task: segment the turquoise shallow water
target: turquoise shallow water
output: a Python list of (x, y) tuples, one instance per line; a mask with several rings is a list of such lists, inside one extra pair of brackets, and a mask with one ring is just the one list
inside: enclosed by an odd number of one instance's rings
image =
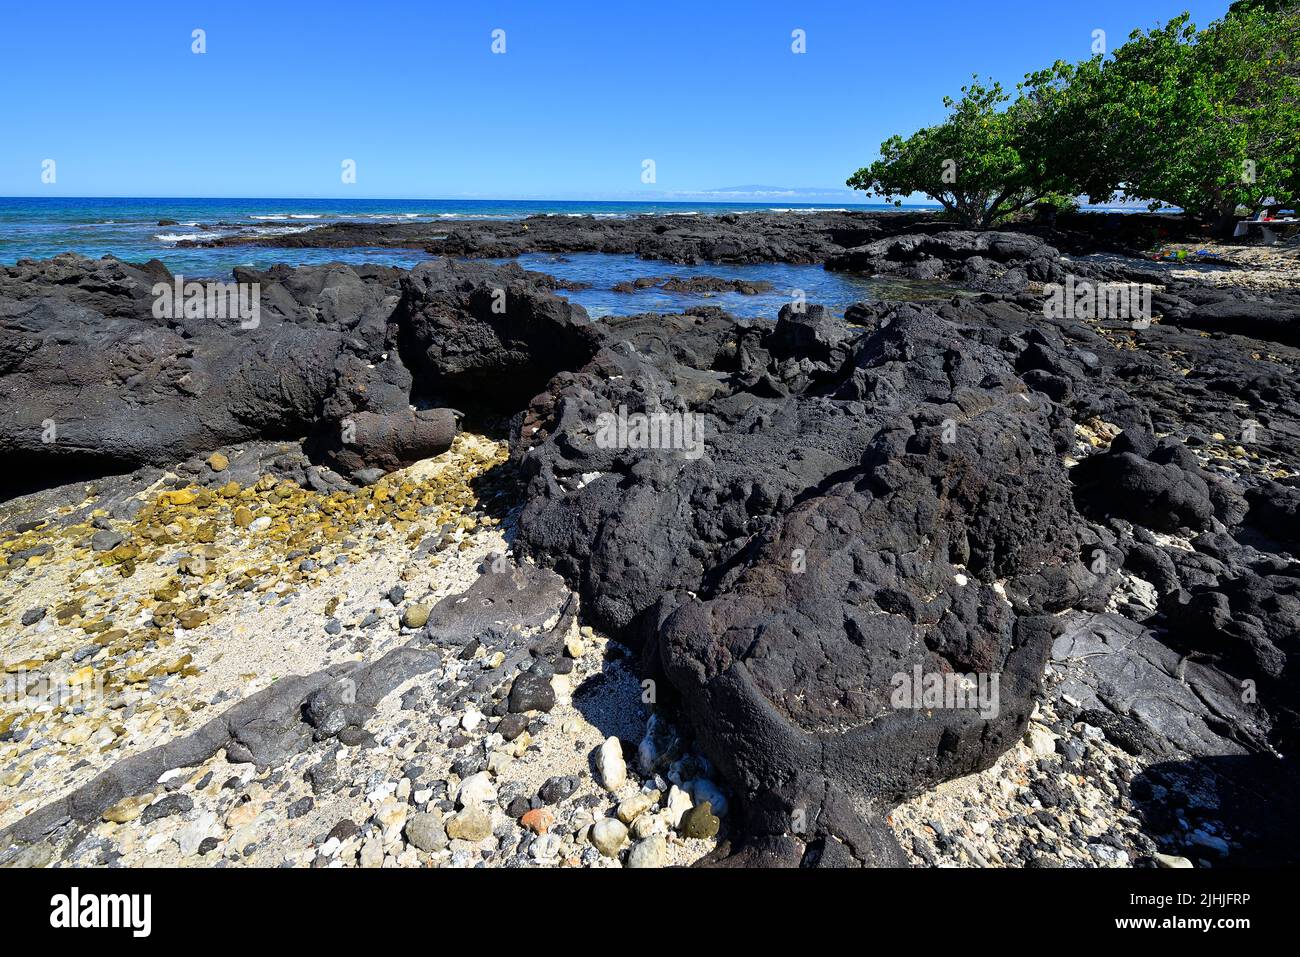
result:
[[(677, 312), (698, 304), (717, 305), (735, 316), (776, 318), (781, 307), (794, 299), (796, 290), (801, 290), (806, 302), (824, 304), (839, 314), (850, 303), (878, 297), (885, 287), (882, 281), (824, 270), (821, 266), (778, 264), (733, 265), (713, 264), (687, 266), (640, 259), (634, 256), (595, 253), (559, 255), (540, 253), (520, 256), (515, 261), (524, 267), (563, 279), (589, 283), (592, 288), (558, 293), (585, 308), (591, 316), (624, 315), (648, 312)], [(694, 294), (673, 292), (660, 288), (650, 288), (629, 292), (614, 292), (613, 284), (645, 277), (704, 276), (771, 282), (772, 291), (750, 295), (737, 292)], [(921, 289), (913, 285), (908, 292), (919, 293)]]
[[(266, 235), (304, 230), (331, 222), (453, 222), (480, 219), (508, 219), (536, 215), (620, 217), (691, 212), (705, 215), (735, 212), (820, 210), (832, 207), (803, 204), (712, 204), (469, 200), (142, 199), (0, 198), (0, 265), (26, 258), (47, 258), (69, 250), (94, 258), (110, 254), (129, 261), (162, 260), (173, 272), (196, 278), (226, 278), (235, 266), (304, 265), (336, 262), (381, 264), (409, 268), (430, 257), (422, 251), (363, 247), (320, 249), (258, 247), (178, 248), (175, 243), (251, 228)], [(801, 289), (809, 302), (825, 304), (838, 312), (850, 303), (871, 297), (881, 289), (876, 281), (829, 272), (820, 267), (777, 264), (680, 266), (627, 256), (596, 254), (557, 255), (535, 254), (518, 258), (522, 266), (591, 285), (591, 289), (562, 293), (595, 315), (675, 311), (699, 304), (715, 304), (739, 316), (774, 316)], [(771, 282), (772, 292), (751, 296), (735, 293), (696, 295), (649, 289), (631, 293), (612, 292), (614, 284), (647, 276), (686, 276), (707, 275)], [(881, 203), (842, 208), (869, 210), (894, 209)], [(175, 225), (159, 226), (159, 220), (176, 220)]]

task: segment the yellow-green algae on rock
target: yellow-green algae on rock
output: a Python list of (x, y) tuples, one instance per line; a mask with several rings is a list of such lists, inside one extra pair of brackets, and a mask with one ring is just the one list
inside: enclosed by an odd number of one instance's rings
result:
[[(126, 539), (108, 552), (93, 552), (89, 540), (107, 515), (90, 494), (85, 520), (61, 527), (55, 522), (0, 538), (0, 616), (5, 694), (0, 697), (0, 736), (23, 728), (25, 742), (49, 737), (60, 757), (52, 762), (48, 751), (20, 756), (23, 743), (0, 739), (0, 814), (36, 793), (34, 772), (73, 765), (87, 755), (121, 753), (135, 725), (179, 734), (211, 716), (205, 700), (187, 700), (182, 683), (157, 702), (147, 693), (152, 679), (170, 676), (184, 681), (199, 674), (194, 653), (219, 630), (239, 624), (222, 618), (233, 596), (264, 595), (272, 601), (319, 586), (336, 573), (338, 558), (363, 563), (371, 550), (397, 546), (415, 556), (417, 545), (435, 537), (439, 547), (417, 560), (437, 566), (441, 550), (464, 547), (475, 530), (499, 524), (499, 518), (469, 514), (480, 506), (479, 494), (501, 492), (504, 479), (487, 475), (509, 458), (505, 444), (463, 433), (448, 451), (355, 491), (324, 494), (266, 474), (247, 487), (231, 480), (216, 488), (195, 487), (141, 489), (143, 504), (130, 522), (111, 523)], [(32, 607), (48, 608), (44, 622), (24, 628), (19, 619)], [(39, 550), (11, 562), (14, 555)]]

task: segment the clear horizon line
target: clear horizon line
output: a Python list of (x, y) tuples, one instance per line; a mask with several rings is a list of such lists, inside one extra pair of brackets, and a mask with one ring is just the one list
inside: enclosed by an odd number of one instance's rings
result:
[[(483, 195), (427, 197), (411, 196), (294, 196), (190, 195), (147, 196), (130, 194), (55, 195), (33, 194), (0, 195), (0, 200), (17, 199), (82, 200), (123, 199), (146, 200), (249, 200), (289, 202), (302, 201), (463, 202), (469, 201), (490, 202), (557, 202), (580, 203), (653, 203), (671, 205), (739, 205), (760, 201), (704, 199), (630, 199), (568, 198), (561, 196), (487, 196)], [(893, 206), (896, 204), (872, 200), (846, 201), (842, 205), (876, 205)], [(903, 203), (903, 205), (941, 208), (940, 204), (931, 202)], [(816, 205), (823, 201), (809, 202), (790, 199), (778, 201), (787, 204)]]

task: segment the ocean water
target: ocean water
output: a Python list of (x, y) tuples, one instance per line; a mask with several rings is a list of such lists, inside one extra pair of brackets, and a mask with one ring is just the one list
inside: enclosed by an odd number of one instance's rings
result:
[[(815, 211), (827, 209), (892, 210), (884, 204), (838, 207), (792, 204), (714, 204), (484, 200), (145, 199), (122, 198), (0, 198), (0, 263), (12, 263), (21, 258), (42, 258), (71, 250), (90, 256), (109, 254), (132, 260), (155, 257), (193, 272), (206, 266), (206, 275), (225, 274), (230, 266), (248, 263), (251, 252), (245, 249), (177, 249), (177, 241), (215, 238), (244, 229), (267, 235), (297, 232), (333, 222), (447, 222), (521, 218), (533, 215), (621, 217), (644, 214), (685, 214), (712, 215), (733, 212), (774, 211)], [(273, 250), (274, 261), (285, 262), (312, 250)], [(356, 261), (373, 261), (378, 252), (365, 249)], [(402, 264), (410, 257), (386, 251)], [(161, 220), (175, 220), (177, 225), (159, 226)], [(346, 250), (331, 253), (337, 260)]]
[[(106, 254), (136, 263), (159, 258), (172, 272), (193, 278), (227, 278), (235, 266), (304, 265), (332, 262), (369, 263), (409, 268), (430, 257), (424, 251), (365, 247), (316, 249), (259, 247), (179, 248), (176, 243), (249, 230), (266, 235), (297, 232), (333, 222), (447, 222), (521, 218), (534, 215), (620, 217), (671, 214), (713, 215), (775, 210), (793, 215), (830, 209), (883, 210), (896, 208), (882, 203), (842, 207), (804, 204), (469, 200), (397, 200), (46, 198), (0, 198), (0, 265), (26, 258), (47, 258), (69, 250), (95, 259)], [(595, 253), (560, 256), (538, 254), (519, 257), (520, 265), (565, 279), (586, 282), (593, 288), (561, 293), (596, 315), (677, 311), (692, 305), (715, 304), (741, 316), (774, 316), (801, 289), (809, 302), (824, 304), (838, 312), (850, 303), (878, 295), (887, 287), (880, 281), (828, 272), (819, 267), (772, 264), (745, 266), (687, 266)], [(617, 283), (636, 278), (705, 275), (768, 281), (774, 286), (771, 293), (749, 296), (738, 293), (691, 295), (651, 289), (619, 294), (610, 289)], [(894, 282), (889, 296), (902, 299), (934, 293)], [(176, 220), (176, 225), (159, 226), (160, 220)]]

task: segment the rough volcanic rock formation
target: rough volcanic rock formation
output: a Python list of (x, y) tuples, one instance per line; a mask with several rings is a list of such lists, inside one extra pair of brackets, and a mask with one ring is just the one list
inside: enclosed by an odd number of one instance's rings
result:
[(1187, 447), (1172, 439), (1157, 440), (1147, 432), (1129, 430), (1120, 434), (1104, 454), (1091, 456), (1075, 468), (1072, 476), (1079, 494), (1092, 502), (1093, 510), (1103, 515), (1118, 515), (1155, 530), (1203, 529), (1215, 511), (1210, 488), (1195, 456)]
[(657, 276), (653, 277), (640, 277), (634, 280), (616, 283), (612, 288), (614, 292), (630, 293), (649, 288), (661, 288), (667, 291), (694, 294), (710, 294), (722, 292), (736, 292), (746, 295), (754, 295), (771, 291), (774, 286), (769, 282), (761, 280), (733, 279), (711, 276)]
[[(1115, 709), (1111, 727), (1144, 727), (1150, 756), (1206, 761), (1221, 738), (1268, 761), (1294, 748), (1298, 697), (1289, 681), (1300, 644), (1294, 523), (1300, 391), (1288, 377), (1300, 356), (1280, 342), (1249, 339), (1250, 324), (1229, 323), (1230, 334), (1155, 324), (1047, 318), (1040, 296), (1023, 292), (917, 306), (859, 304), (837, 324), (813, 307), (805, 317), (786, 310), (777, 324), (729, 322), (714, 310), (612, 321), (610, 341), (585, 369), (559, 375), (518, 425), (516, 447), (529, 488), (520, 541), (529, 552), (563, 573), (582, 593), (586, 615), (643, 646), (647, 667), (670, 683), (663, 700), (686, 717), (705, 749), (747, 800), (749, 843), (738, 860), (892, 860), (869, 814), (917, 787), (987, 765), (1017, 731), (1060, 611), (1122, 607), (1180, 667), (1198, 662), (1218, 694), (1187, 698), (1193, 721), (1214, 734), (1188, 736), (1179, 717), (1133, 705), (1141, 677), (1123, 698), (1099, 685), (1098, 708)], [(915, 665), (953, 672), (999, 671), (1003, 679), (1002, 716), (986, 722), (968, 713), (925, 719), (886, 706), (887, 672)], [(703, 415), (705, 454), (603, 447), (597, 439), (599, 416), (617, 410)], [(1055, 260), (1027, 255), (1043, 277), (1057, 275)], [(805, 815), (818, 823), (796, 841), (790, 822)], [(1248, 302), (1240, 293), (1220, 293), (1215, 303)], [(1172, 284), (1171, 294), (1194, 298), (1191, 284)]]
[(439, 259), (416, 267), (403, 279), (401, 300), (393, 317), (404, 362), (415, 373), (422, 393), (463, 397), (478, 405), (517, 410), (558, 371), (583, 364), (595, 351), (601, 335), (581, 307), (538, 290), (537, 275), (512, 264), (494, 268)]
[(629, 254), (679, 263), (717, 262), (734, 263), (778, 262), (816, 263), (844, 250), (916, 226), (925, 228), (933, 218), (930, 213), (867, 213), (827, 212), (801, 215), (753, 213), (712, 216), (682, 215), (653, 215), (614, 219), (589, 217), (535, 216), (520, 220), (403, 224), (338, 223), (289, 234), (268, 235), (252, 229), (211, 239), (182, 241), (177, 246), (272, 246), (284, 248), (328, 248), (370, 246), (421, 248), (437, 255), (504, 258), (531, 252), (599, 252)]
[[(1101, 582), (1083, 566), (1069, 481), (1055, 450), (1049, 401), (1030, 394), (998, 351), (958, 339), (952, 326), (923, 305), (879, 305), (857, 313), (869, 328), (847, 332), (816, 308), (801, 316), (787, 307), (776, 326), (734, 325), (712, 312), (616, 324), (613, 342), (579, 373), (561, 375), (531, 407), (520, 428), (521, 467), (530, 482), (520, 535), (528, 551), (570, 577), (599, 624), (645, 642), (647, 664), (668, 680), (705, 751), (752, 804), (752, 834), (780, 843), (802, 810), (817, 841), (842, 841), (854, 860), (882, 853), (860, 829), (822, 819), (826, 794), (845, 791), (876, 810), (945, 778), (987, 766), (1023, 731), (1052, 635), (1051, 612), (1083, 601)], [(635, 412), (667, 412), (703, 416), (706, 452), (694, 461), (684, 451), (601, 448), (598, 417), (622, 406)], [(897, 674), (999, 674), (1001, 707), (985, 718), (970, 710), (913, 711), (890, 704)]]
[[(1083, 460), (1071, 470), (1077, 500), (1095, 538), (1093, 567), (1118, 568), (1125, 582), (1117, 596), (1128, 614), (1143, 622), (1150, 636), (1177, 655), (1179, 677), (1194, 662), (1211, 669), (1220, 687), (1235, 686), (1238, 699), (1228, 706), (1203, 693), (1197, 718), (1253, 754), (1277, 762), (1285, 775), (1296, 776), (1294, 761), (1276, 759), (1295, 752), (1300, 698), (1295, 692), (1294, 669), (1300, 646), (1300, 607), (1295, 604), (1300, 573), (1293, 521), (1296, 477), (1300, 470), (1300, 390), (1293, 381), (1300, 353), (1280, 341), (1248, 338), (1249, 327), (1227, 322), (1224, 331), (1209, 332), (1162, 319), (1137, 330), (1128, 322), (1051, 319), (1034, 310), (1035, 296), (991, 297), (952, 303), (939, 310), (969, 334), (1012, 353), (1025, 381), (1054, 399), (1059, 414), (1073, 423), (1075, 440), (1060, 451)], [(1125, 696), (1103, 695), (1105, 706), (1146, 726), (1152, 740), (1176, 748), (1185, 735), (1124, 704)], [(1227, 304), (1251, 301), (1239, 294), (1220, 292), (1202, 298), (1195, 287), (1180, 283), (1169, 294)]]
[(108, 259), (93, 261), (66, 254), (46, 262), (26, 262), (0, 271), (0, 328), (6, 344), (0, 376), (5, 381), (0, 411), (0, 454), (10, 473), (49, 484), (72, 477), (172, 463), (193, 453), (252, 438), (285, 438), (304, 435), (321, 414), (324, 401), (349, 373), (380, 357), (386, 320), (396, 301), (398, 271), (365, 267), (276, 268), (266, 273), (238, 271), (236, 281), (260, 283), (260, 314), (255, 328), (242, 328), (238, 315), (223, 319), (179, 315), (170, 319), (153, 316), (154, 284), (172, 285), (174, 279), (159, 262), (139, 267)]
[[(23, 263), (0, 270), (0, 333), (6, 344), (0, 363), (0, 450), (9, 492), (148, 465), (164, 465), (243, 440), (312, 437), (312, 453), (347, 476), (369, 469), (390, 470), (447, 449), (457, 429), (453, 409), (429, 407), (428, 393), (475, 391), (520, 403), (565, 363), (589, 355), (594, 337), (582, 312), (547, 292), (545, 278), (511, 266), (430, 264), (411, 273), (371, 266), (274, 267), (264, 272), (237, 268), (233, 279), (258, 295), (255, 320), (180, 309), (155, 317), (155, 284), (169, 291), (177, 280), (158, 261), (136, 267), (110, 258), (93, 261), (69, 254), (48, 261)], [(494, 290), (503, 289), (500, 315), (495, 310)]]
[(844, 251), (827, 259), (827, 268), (922, 280), (941, 280), (957, 282), (968, 288), (991, 292), (1017, 292), (1031, 282), (1062, 282), (1066, 275), (1058, 250), (1036, 236), (1014, 232), (951, 230), (937, 233), (914, 233), (890, 236)]
[(1166, 322), (1191, 329), (1231, 333), (1293, 345), (1300, 345), (1300, 294), (1275, 294), (1268, 296), (1246, 296), (1234, 290), (1183, 288), (1156, 293), (1153, 304)]
[(532, 217), (521, 222), (477, 223), (456, 226), (441, 240), (426, 247), (443, 255), (512, 256), (525, 252), (598, 252), (635, 254), (643, 258), (682, 263), (714, 262), (731, 263), (779, 262), (816, 263), (846, 246), (865, 242), (870, 237), (928, 219), (928, 214), (894, 214), (883, 216), (838, 213), (804, 216), (756, 213), (715, 216), (645, 216), (622, 220), (586, 218), (565, 223), (554, 217)]

